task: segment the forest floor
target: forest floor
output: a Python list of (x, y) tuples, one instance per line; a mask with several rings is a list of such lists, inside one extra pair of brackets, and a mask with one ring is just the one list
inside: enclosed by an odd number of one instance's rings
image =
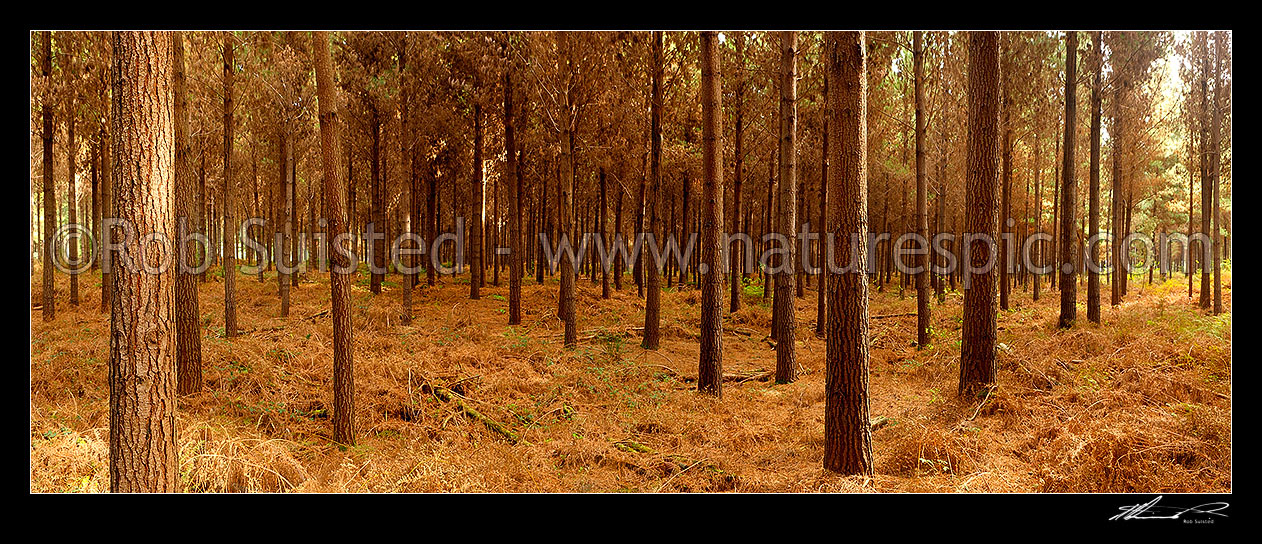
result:
[[(934, 345), (916, 350), (914, 290), (899, 297), (897, 282), (870, 296), (872, 319), (871, 397), (875, 477), (842, 477), (823, 470), (824, 342), (813, 335), (816, 295), (813, 284), (797, 303), (800, 380), (783, 386), (764, 379), (775, 366), (775, 352), (766, 338), (771, 315), (758, 282), (747, 286), (742, 309), (725, 321), (723, 368), (729, 377), (720, 400), (696, 393), (700, 291), (674, 288), (662, 295), (662, 344), (656, 353), (639, 348), (644, 306), (629, 278), (611, 300), (601, 300), (599, 283), (577, 281), (580, 344), (564, 350), (556, 308), (557, 280), (523, 280), (523, 325), (507, 327), (507, 283), (483, 288), (481, 300), (468, 300), (468, 275), (440, 278), (440, 287), (415, 289), (412, 326), (401, 325), (401, 279), (388, 275), (383, 294), (374, 297), (362, 272), (352, 289), (357, 445), (345, 449), (331, 441), (332, 367), (328, 276), (312, 273), (294, 290), (291, 316), (280, 319), (275, 273), (237, 279), (238, 322), (244, 333), (231, 341), (224, 337), (222, 271), (200, 286), (205, 391), (179, 400), (180, 482), (185, 491), (459, 492), (1231, 492), (1231, 273), (1223, 273), (1224, 315), (1213, 316), (1196, 308), (1183, 276), (1150, 286), (1136, 276), (1121, 307), (1108, 307), (1108, 285), (1104, 285), (1103, 327), (1085, 321), (1085, 289), (1079, 288), (1079, 325), (1058, 331), (1059, 293), (1045, 288), (1040, 302), (1019, 287), (999, 320), (998, 387), (980, 398), (957, 396), (962, 294), (949, 291), (943, 304), (933, 301)], [(99, 310), (100, 274), (80, 276), (81, 305), (68, 306), (68, 277), (57, 274), (57, 319), (45, 324), (38, 309), (31, 312), (30, 489), (36, 492), (108, 491), (108, 317)], [(516, 442), (462, 412), (470, 408), (507, 429)], [(31, 279), (32, 301), (40, 301), (39, 271)], [(437, 385), (455, 393), (444, 400), (433, 394)]]

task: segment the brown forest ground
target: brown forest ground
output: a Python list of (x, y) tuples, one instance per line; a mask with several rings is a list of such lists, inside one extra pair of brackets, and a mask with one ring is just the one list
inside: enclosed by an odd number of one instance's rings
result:
[[(506, 326), (507, 284), (484, 288), (482, 300), (468, 301), (468, 275), (442, 278), (438, 289), (417, 287), (412, 326), (401, 326), (400, 277), (388, 276), (384, 293), (374, 298), (361, 271), (353, 291), (357, 445), (344, 450), (331, 442), (331, 332), (327, 275), (307, 275), (296, 290), (290, 319), (280, 319), (274, 271), (263, 284), (246, 275), (238, 279), (239, 323), (245, 334), (231, 341), (223, 337), (222, 278), (201, 285), (205, 392), (179, 400), (181, 483), (186, 491), (425, 492), (617, 492), (621, 491), (860, 492), (1203, 492), (1231, 490), (1231, 276), (1224, 274), (1225, 315), (1209, 317), (1186, 298), (1186, 278), (1150, 286), (1136, 278), (1121, 308), (1103, 308), (1104, 327), (1085, 324), (1085, 290), (1079, 292), (1081, 324), (1068, 332), (1055, 329), (1060, 293), (1048, 291), (1037, 304), (1019, 287), (999, 322), (999, 387), (983, 398), (957, 398), (961, 298), (955, 291), (933, 307), (934, 346), (916, 350), (914, 314), (872, 320), (871, 410), (878, 423), (874, 432), (875, 478), (844, 477), (823, 471), (824, 343), (812, 335), (816, 290), (798, 301), (800, 381), (783, 386), (756, 379), (774, 367), (775, 352), (765, 338), (771, 320), (756, 283), (747, 288), (743, 309), (725, 321), (724, 372), (733, 375), (720, 401), (696, 394), (689, 380), (696, 375), (699, 291), (689, 288), (663, 293), (662, 348), (654, 354), (638, 348), (644, 308), (631, 281), (609, 301), (599, 300), (600, 284), (578, 281), (580, 346), (565, 351), (556, 310), (557, 279), (523, 281), (523, 326)], [(80, 276), (81, 306), (69, 308), (66, 276), (57, 275), (57, 320), (44, 324), (39, 311), (31, 311), (31, 491), (45, 492), (108, 490), (108, 318), (98, 311), (100, 275)], [(522, 438), (516, 445), (432, 394), (429, 385), (444, 385), (465, 398), (464, 403)], [(872, 297), (872, 316), (915, 312), (913, 291), (900, 299), (896, 283)], [(40, 300), (39, 272), (32, 277), (32, 301)]]

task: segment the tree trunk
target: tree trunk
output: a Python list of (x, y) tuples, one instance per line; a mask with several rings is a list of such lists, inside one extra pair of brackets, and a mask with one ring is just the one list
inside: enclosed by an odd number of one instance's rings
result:
[(328, 32), (315, 32), (313, 42), (313, 53), (317, 84), (321, 145), (325, 185), (324, 191), (325, 211), (328, 218), (328, 252), (333, 263), (330, 271), (334, 377), (333, 441), (344, 447), (355, 445), (354, 406), (354, 382), (350, 304), (349, 257), (342, 252), (333, 250), (333, 238), (345, 232), (346, 209), (343, 199), (345, 190), (338, 166), (339, 123)]
[[(110, 324), (109, 394), (110, 492), (176, 492), (179, 484), (176, 414), (176, 329), (173, 309), (176, 275), (172, 266), (148, 271), (119, 265), (115, 271)], [(176, 233), (173, 196), (175, 171), (172, 55), (172, 34), (161, 32), (116, 32), (114, 36), (112, 145), (120, 159), (115, 177), (117, 217), (145, 235), (152, 233), (172, 239)], [(134, 237), (124, 244), (130, 254), (138, 254), (142, 244)]]
[[(1101, 124), (1101, 75), (1103, 62), (1102, 49), (1102, 32), (1097, 31), (1094, 38), (1094, 73), (1092, 89), (1092, 109), (1089, 176), (1089, 229), (1085, 236), (1094, 236), (1099, 230), (1099, 183)], [(1087, 312), (1089, 322), (1100, 323), (1100, 292), (1098, 267), (1088, 264), (1086, 273), (1088, 277), (1087, 292)], [(1096, 255), (1094, 243), (1089, 243), (1083, 260), (1090, 258), (1093, 262)]]
[(233, 91), (235, 68), (232, 33), (225, 33), (222, 44), (223, 72), (223, 175), (223, 201), (221, 205), (223, 254), (222, 258), (225, 283), (225, 336), (229, 338), (237, 337), (238, 331), (236, 319), (235, 287), (236, 281), (235, 248), (237, 230), (233, 215), (234, 197), (235, 191), (231, 167), (234, 137), (233, 102)]
[[(384, 173), (381, 168), (382, 158), (380, 148), (382, 125), (377, 109), (373, 105), (372, 110), (371, 128), (372, 132), (371, 165), (371, 200), (370, 221), (371, 231), (374, 235), (380, 233), (385, 224), (384, 203)], [(371, 244), (369, 251), (372, 256), (370, 275), (370, 291), (375, 295), (381, 294), (381, 285), (384, 278), (383, 270), (385, 265), (384, 244), (384, 239), (375, 239), (367, 241)]]
[(1075, 158), (1076, 112), (1076, 86), (1077, 32), (1069, 31), (1066, 38), (1067, 44), (1065, 103), (1065, 127), (1063, 167), (1063, 197), (1060, 237), (1060, 259), (1058, 263), (1060, 270), (1061, 300), (1061, 308), (1058, 326), (1063, 329), (1072, 327), (1076, 319), (1076, 295), (1077, 291), (1075, 257), (1074, 233), (1076, 194)]
[[(1011, 225), (1012, 143), (1011, 101), (1010, 78), (1007, 72), (1010, 70), (1007, 55), (1003, 55), (1000, 74), (1002, 90), (1001, 108), (1003, 129), (1002, 152), (1002, 209), (999, 227), (1001, 232), (999, 258), (998, 265), (1000, 269), (1000, 310), (1007, 311), (1009, 307), (1011, 264), (1010, 252)], [(1005, 37), (1000, 35), (1001, 40)]]
[[(661, 128), (663, 61), (663, 32), (654, 30), (652, 38), (652, 90), (650, 130), (651, 134), (649, 197), (647, 213), (649, 217), (649, 233), (656, 237), (660, 236), (660, 223), (658, 209), (658, 196), (660, 192), (661, 180), (660, 166), (662, 137)], [(656, 350), (659, 345), (660, 305), (660, 283), (659, 272), (661, 263), (654, 258), (654, 262), (646, 262), (642, 269), (645, 273), (646, 301), (643, 349)]]
[(780, 93), (779, 126), (779, 167), (778, 224), (779, 234), (787, 239), (788, 247), (778, 264), (780, 271), (776, 274), (774, 305), (776, 338), (776, 383), (788, 383), (795, 381), (797, 377), (796, 344), (796, 319), (794, 309), (794, 293), (796, 278), (793, 271), (796, 265), (796, 204), (797, 197), (796, 164), (796, 64), (797, 34), (792, 31), (781, 32), (779, 37), (781, 57), (779, 89)]
[(523, 194), (519, 144), (516, 139), (515, 124), (523, 122), (515, 117), (513, 98), (513, 83), (512, 79), (513, 67), (511, 63), (504, 75), (504, 120), (506, 163), (505, 175), (508, 180), (508, 199), (510, 203), (510, 240), (509, 309), (508, 325), (517, 325), (521, 323), (521, 285), (523, 253), (521, 246), (522, 228), (521, 207), (520, 200)]
[(1221, 232), (1220, 196), (1219, 191), (1221, 168), (1221, 134), (1223, 89), (1224, 79), (1222, 75), (1222, 59), (1225, 47), (1225, 33), (1220, 31), (1215, 33), (1214, 106), (1214, 116), (1212, 124), (1211, 157), (1212, 185), (1212, 222), (1211, 227), (1213, 247), (1213, 314), (1218, 315), (1223, 312), (1221, 284), (1221, 275), (1223, 248), (1223, 239)]
[(42, 63), (42, 73), (45, 83), (45, 88), (41, 103), (42, 129), (42, 163), (43, 211), (42, 284), (41, 300), (44, 322), (52, 321), (55, 317), (54, 255), (55, 247), (56, 213), (53, 146), (54, 135), (53, 114), (53, 86), (51, 78), (52, 52), (52, 34), (46, 30)]
[[(66, 118), (67, 134), (67, 170), (68, 174), (67, 193), (67, 225), (76, 225), (78, 221), (77, 216), (76, 179), (77, 169), (77, 148), (75, 139), (76, 117), (76, 109), (75, 100), (78, 89), (73, 86), (74, 75), (73, 60), (69, 60), (64, 68), (70, 85)], [(69, 301), (71, 306), (77, 307), (79, 302), (77, 264), (78, 256), (78, 249), (77, 244), (72, 242), (66, 239), (69, 269)]]
[(275, 236), (275, 256), (277, 267), (278, 288), (281, 301), (280, 317), (288, 317), (290, 304), (290, 288), (289, 273), (285, 272), (289, 267), (289, 241), (292, 237), (292, 194), (291, 185), (292, 177), (291, 163), (293, 159), (292, 148), (293, 142), (288, 134), (282, 134), (283, 160), (280, 164), (282, 171), (280, 181), (282, 185), (277, 196), (283, 195), (279, 205), (283, 211), (277, 214), (280, 222), (279, 229), (280, 236)]
[(702, 291), (698, 391), (722, 397), (722, 347), (723, 316), (721, 300), (723, 239), (722, 235), (723, 211), (722, 108), (720, 54), (716, 31), (701, 32), (701, 56), (702, 82), (701, 93), (703, 116), (703, 187), (701, 241), (702, 254), (698, 272)]
[(869, 344), (868, 287), (866, 275), (867, 203), (867, 108), (866, 39), (863, 32), (829, 32), (826, 64), (831, 84), (829, 126), (837, 145), (830, 147), (830, 189), (839, 259), (848, 270), (843, 273), (829, 269), (828, 294), (829, 302), (825, 370), (824, 468), (843, 474), (873, 475), (873, 463), (868, 386)]
[[(735, 158), (733, 196), (730, 228), (732, 233), (742, 232), (740, 226), (742, 202), (742, 185), (744, 173), (744, 150), (743, 146), (744, 132), (744, 114), (743, 109), (745, 85), (744, 70), (744, 37), (739, 33), (736, 38), (737, 50), (737, 61), (741, 67), (736, 73), (735, 110), (735, 130), (734, 134)], [(730, 249), (729, 268), (730, 294), (729, 311), (734, 313), (740, 310), (741, 284), (741, 274), (743, 270), (744, 244), (739, 244), (737, 249)]]
[(819, 193), (819, 224), (817, 228), (820, 238), (817, 245), (818, 284), (817, 289), (817, 314), (815, 336), (825, 340), (827, 328), (827, 286), (829, 275), (827, 269), (827, 243), (826, 234), (828, 230), (828, 175), (830, 155), (829, 144), (829, 133), (831, 105), (828, 94), (829, 81), (827, 67), (823, 79), (823, 104), (821, 104), (822, 126), (822, 138), (821, 171)]
[(989, 236), (991, 241), (974, 239), (966, 242), (965, 253), (964, 301), (959, 389), (958, 395), (973, 395), (995, 383), (996, 373), (995, 351), (997, 318), (995, 267), (1004, 264), (994, 254), (998, 229), (996, 209), (996, 191), (999, 180), (1000, 144), (999, 128), (1001, 100), (998, 34), (990, 32), (971, 32), (969, 39), (969, 64), (968, 87), (969, 115), (966, 184), (966, 232), (974, 235)]
[(202, 387), (201, 335), (197, 277), (191, 272), (197, 254), (195, 247), (182, 242), (187, 234), (195, 233), (196, 221), (190, 219), (196, 198), (190, 161), (192, 152), (188, 137), (188, 98), (183, 35), (178, 32), (172, 34), (174, 71), (173, 89), (174, 95), (174, 167), (175, 213), (180, 243), (176, 246), (179, 265), (176, 275), (174, 301), (177, 348), (176, 366), (178, 370), (177, 393), (183, 395), (200, 392)]
[[(482, 118), (480, 104), (474, 104), (474, 124), (473, 175), (472, 184), (473, 224), (470, 230), (470, 252), (471, 258), (470, 299), (476, 300), (480, 298), (480, 289), (483, 284), (485, 274), (484, 221), (484, 180), (482, 164)], [(505, 97), (506, 118), (505, 123), (506, 137), (512, 133), (509, 125), (512, 115), (506, 112), (509, 105), (507, 91)], [(510, 152), (509, 162), (513, 160)]]
[[(598, 228), (602, 243), (612, 251), (610, 243), (611, 239), (608, 235), (606, 222), (607, 210), (607, 182), (605, 169), (602, 165), (599, 169), (600, 194), (599, 196), (600, 202), (599, 207)], [(601, 275), (602, 299), (609, 300), (611, 295), (609, 274), (610, 270), (604, 266), (603, 262), (597, 262), (593, 261), (593, 266), (599, 266)]]
[(917, 348), (922, 349), (931, 342), (929, 331), (930, 325), (929, 290), (928, 280), (929, 268), (929, 247), (927, 195), (928, 190), (925, 159), (925, 139), (926, 121), (924, 117), (924, 57), (922, 32), (916, 31), (913, 37), (913, 53), (915, 88), (915, 119), (916, 123), (915, 154), (917, 187), (916, 204), (916, 226), (923, 252), (917, 256), (917, 265), (920, 270), (916, 275), (917, 301)]

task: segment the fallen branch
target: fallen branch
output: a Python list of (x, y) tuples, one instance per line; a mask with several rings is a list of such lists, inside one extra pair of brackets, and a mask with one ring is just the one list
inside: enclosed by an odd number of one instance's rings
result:
[(476, 410), (461, 401), (458, 395), (451, 391), (443, 387), (431, 386), (431, 390), (436, 397), (445, 402), (453, 402), (470, 418), (480, 422), (490, 430), (500, 435), (513, 444), (523, 443), (530, 446), (530, 443), (519, 438), (518, 436), (503, 425), (488, 418)]
[[(722, 376), (722, 382), (730, 382), (743, 383), (749, 381), (759, 381), (764, 382), (769, 380), (775, 375), (774, 371), (754, 371), (756, 372), (732, 373), (724, 373)], [(680, 379), (686, 382), (696, 382), (698, 377), (689, 376), (685, 376)]]
[(910, 312), (908, 313), (893, 314), (875, 315), (870, 315), (868, 319), (879, 319), (895, 317), (899, 317), (914, 316), (918, 315), (917, 312)]

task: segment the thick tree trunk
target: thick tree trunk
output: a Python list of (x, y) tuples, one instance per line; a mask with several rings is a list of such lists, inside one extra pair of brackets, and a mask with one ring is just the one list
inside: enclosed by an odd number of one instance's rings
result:
[(830, 150), (830, 189), (839, 259), (846, 272), (838, 273), (830, 269), (827, 294), (829, 301), (825, 370), (824, 468), (838, 473), (869, 475), (873, 474), (873, 459), (868, 388), (869, 340), (868, 285), (866, 277), (867, 201), (867, 107), (866, 40), (863, 32), (828, 33), (826, 64), (831, 84), (829, 126), (837, 142)]
[[(176, 329), (173, 309), (176, 275), (172, 266), (150, 271), (117, 266), (110, 320), (109, 398), (110, 486), (111, 492), (176, 492), (179, 484), (176, 414)], [(112, 146), (120, 158), (114, 181), (117, 196), (117, 218), (134, 226), (142, 236), (151, 233), (173, 239), (176, 233), (173, 196), (175, 177), (175, 121), (173, 109), (172, 34), (159, 32), (116, 32), (114, 36)], [(124, 244), (130, 254), (139, 254), (142, 243), (133, 237)]]
[(999, 126), (1001, 101), (998, 34), (990, 32), (972, 32), (969, 37), (969, 64), (968, 87), (969, 114), (966, 183), (966, 232), (978, 236), (988, 236), (991, 241), (976, 239), (966, 241), (965, 253), (964, 300), (960, 372), (958, 395), (971, 395), (995, 383), (996, 373), (995, 351), (997, 318), (995, 266), (1003, 266), (1003, 261), (995, 255), (998, 230), (996, 207), (996, 190), (999, 182), (1000, 142)]

